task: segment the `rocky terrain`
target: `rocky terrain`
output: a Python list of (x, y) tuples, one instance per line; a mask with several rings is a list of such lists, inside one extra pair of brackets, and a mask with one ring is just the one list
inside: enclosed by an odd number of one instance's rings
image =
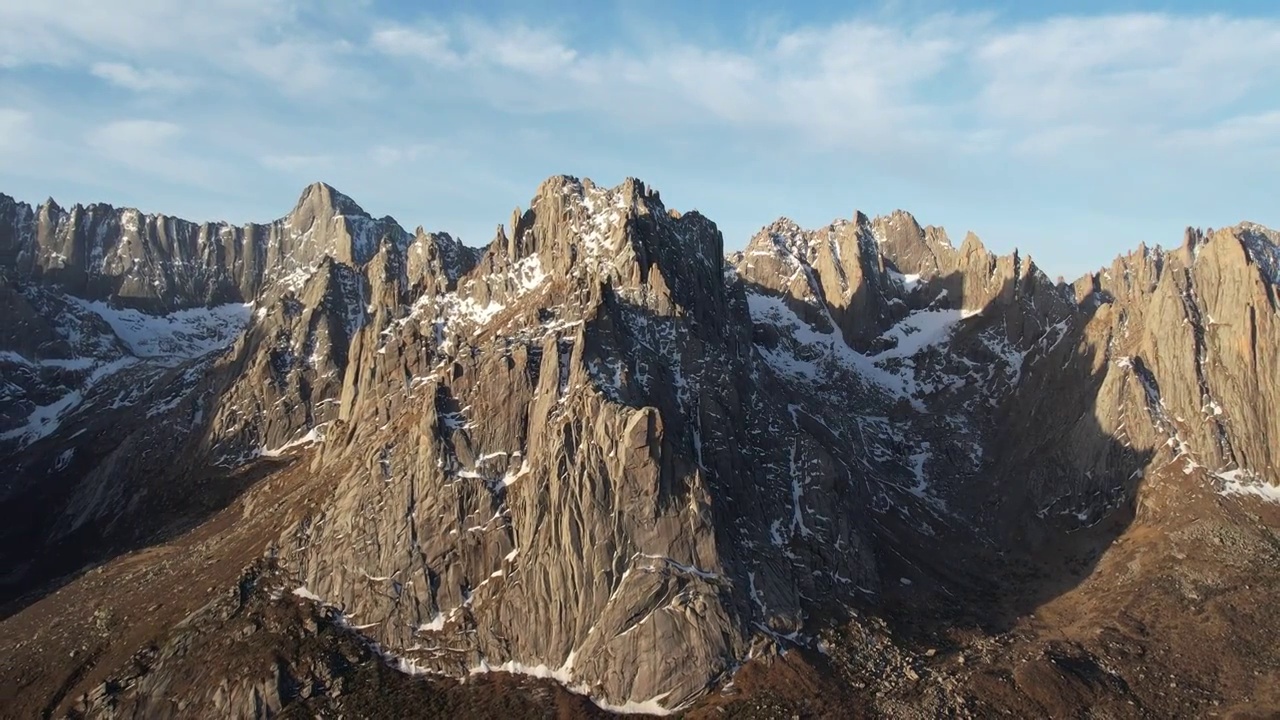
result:
[(1140, 248), (1072, 284), (1050, 280), (1028, 256), (991, 254), (972, 233), (960, 245), (902, 212), (807, 230), (781, 218), (731, 254), (711, 219), (666, 208), (657, 192), (634, 179), (612, 188), (554, 176), (478, 251), (443, 233), (409, 232), (322, 183), (307, 188), (291, 213), (267, 225), (198, 224), (99, 205), (30, 207), (0, 194), (0, 644), (0, 714), (13, 717), (592, 717), (624, 712), (702, 717), (1271, 717), (1280, 712), (1280, 623), (1272, 609), (1280, 578), (1280, 260), (1280, 234), (1252, 224), (1188, 232), (1175, 250)]

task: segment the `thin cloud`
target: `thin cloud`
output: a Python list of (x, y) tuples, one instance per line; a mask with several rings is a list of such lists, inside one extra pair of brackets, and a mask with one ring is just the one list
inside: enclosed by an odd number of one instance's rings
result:
[(974, 50), (974, 70), (983, 83), (978, 98), (981, 109), (996, 119), (1020, 124), (1174, 122), (1219, 111), (1257, 91), (1275, 89), (1280, 72), (1280, 22), (1269, 20), (1235, 20), (1214, 16), (1190, 17), (1159, 14), (1134, 14), (1076, 18), (1058, 18), (1008, 29), (992, 29)]
[(371, 149), (369, 155), (371, 160), (379, 167), (386, 168), (406, 163), (411, 163), (435, 153), (437, 149), (434, 145), (423, 143), (416, 143), (402, 146), (380, 144)]
[(128, 157), (135, 154), (152, 152), (162, 149), (183, 133), (182, 127), (172, 122), (147, 119), (131, 119), (112, 122), (92, 130), (86, 138), (87, 144), (92, 148), (104, 154), (116, 157)]
[[(368, 85), (366, 77), (352, 70), (346, 56), (351, 46), (318, 21), (331, 9), (302, 11), (290, 0), (211, 0), (194, 4), (183, 0), (122, 0), (108, 4), (89, 0), (69, 0), (59, 3), (0, 3), (0, 66), (15, 68), (44, 65), (80, 68), (94, 76), (135, 91), (178, 90), (194, 82), (201, 85), (232, 84), (245, 78), (270, 84), (276, 92), (323, 101), (314, 91), (344, 84), (354, 93)], [(146, 70), (161, 67), (180, 70)], [(103, 61), (103, 56), (120, 60)]]
[(0, 42), (12, 64), (68, 64), (82, 59), (88, 53), (107, 51), (114, 55), (138, 56), (159, 53), (217, 54), (228, 51), (225, 42), (255, 36), (277, 23), (285, 22), (294, 16), (288, 0), (209, 0), (195, 4), (184, 0), (119, 0), (109, 3), (92, 0), (65, 0), (57, 3), (9, 2), (0, 3)]
[(32, 139), (33, 123), (30, 113), (20, 110), (9, 108), (0, 108), (0, 155), (11, 155), (19, 153), (29, 145)]
[(373, 48), (388, 55), (422, 60), (437, 65), (451, 67), (461, 65), (462, 59), (451, 49), (449, 34), (441, 28), (428, 26), (416, 27), (395, 26), (378, 29), (371, 36), (370, 43)]
[(331, 156), (322, 154), (317, 155), (299, 154), (272, 154), (264, 156), (259, 160), (262, 165), (267, 168), (291, 174), (306, 173), (313, 173), (331, 168), (334, 160)]
[(520, 24), (506, 24), (496, 25), (475, 21), (463, 22), (460, 38), (469, 49), (468, 58), (471, 63), (488, 63), (520, 74), (551, 77), (572, 67), (579, 55), (577, 51), (565, 45), (554, 31)]
[(1203, 127), (1183, 129), (1169, 134), (1163, 140), (1168, 147), (1175, 149), (1198, 148), (1215, 150), (1234, 147), (1249, 146), (1259, 149), (1269, 148), (1274, 151), (1280, 148), (1280, 110), (1237, 116)]
[(189, 82), (167, 71), (150, 69), (138, 69), (126, 63), (98, 62), (92, 65), (90, 69), (91, 74), (119, 87), (138, 92), (175, 92), (183, 90), (189, 86)]

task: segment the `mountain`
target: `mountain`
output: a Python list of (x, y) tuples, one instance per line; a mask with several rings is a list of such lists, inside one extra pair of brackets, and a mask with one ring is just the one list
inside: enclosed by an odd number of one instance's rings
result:
[(0, 463), (0, 538), (4, 705), (15, 716), (597, 715), (608, 712), (889, 717), (1263, 715), (1280, 710), (1280, 627), (1269, 608), (1280, 579), (1280, 458), (1271, 439), (1280, 436), (1280, 234), (1252, 224), (1187, 234), (1177, 250), (1142, 248), (1071, 284), (1052, 281), (1025, 255), (994, 256), (972, 233), (959, 245), (901, 211), (875, 220), (860, 214), (812, 231), (780, 218), (731, 255), (710, 219), (666, 208), (657, 192), (632, 178), (612, 189), (570, 177), (550, 177), (482, 250), (376, 218), (327, 184), (308, 187), (291, 213), (268, 225), (203, 225), (104, 206), (32, 208), (0, 195)]

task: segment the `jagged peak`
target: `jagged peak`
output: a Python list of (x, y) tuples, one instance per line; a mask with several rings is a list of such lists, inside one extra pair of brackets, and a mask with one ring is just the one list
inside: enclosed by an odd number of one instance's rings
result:
[(575, 192), (580, 193), (586, 188), (595, 186), (589, 179), (581, 180), (575, 176), (564, 174), (556, 174), (548, 177), (540, 183), (535, 191), (535, 197), (545, 197)]
[(789, 217), (785, 216), (781, 216), (761, 229), (758, 234), (780, 232), (787, 232), (787, 233), (803, 231), (803, 228), (796, 222)]
[(977, 234), (972, 231), (967, 231), (964, 239), (962, 242), (960, 250), (962, 254), (977, 252), (986, 252), (985, 245)]
[(26, 203), (22, 202), (11, 196), (4, 193), (0, 193), (0, 207), (31, 207)]
[(536, 205), (540, 199), (561, 197), (567, 195), (575, 195), (583, 199), (596, 192), (600, 192), (624, 198), (629, 207), (649, 206), (654, 210), (665, 212), (660, 193), (638, 178), (628, 176), (620, 183), (612, 188), (601, 185), (589, 178), (563, 174), (550, 176), (539, 184), (530, 207)]
[(808, 232), (803, 227), (789, 217), (782, 216), (760, 229), (747, 244), (746, 251), (795, 256), (803, 260), (809, 243)]
[(299, 197), (292, 214), (296, 214), (306, 208), (331, 210), (333, 215), (359, 215), (369, 217), (368, 213), (353, 199), (325, 182), (317, 181), (304, 188)]
[(59, 205), (55, 199), (51, 197), (47, 197), (38, 207), (38, 213), (43, 217), (47, 217), (64, 213), (64, 209)]
[(1240, 235), (1249, 235), (1259, 237), (1274, 245), (1280, 246), (1280, 232), (1267, 226), (1257, 223), (1249, 221), (1242, 221), (1232, 228), (1233, 234)]
[(908, 211), (899, 208), (894, 210), (888, 214), (876, 217), (876, 221), (891, 223), (904, 222), (913, 227), (922, 230), (924, 230), (913, 214)]

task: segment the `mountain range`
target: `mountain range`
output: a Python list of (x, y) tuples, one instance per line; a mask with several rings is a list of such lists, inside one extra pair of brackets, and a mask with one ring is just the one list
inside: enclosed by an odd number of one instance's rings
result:
[(0, 194), (0, 584), (0, 705), (10, 717), (598, 716), (625, 713), (703, 717), (1265, 717), (1280, 712), (1280, 626), (1273, 609), (1280, 564), (1280, 233), (1252, 224), (1187, 232), (1174, 249), (1140, 247), (1072, 283), (1051, 279), (1026, 255), (994, 255), (971, 233), (959, 244), (904, 212), (807, 229), (781, 218), (730, 254), (712, 219), (667, 208), (657, 191), (632, 178), (613, 188), (556, 175), (479, 250), (442, 232), (408, 231), (321, 182), (306, 188), (292, 212), (269, 224), (202, 224), (105, 205), (32, 207)]

